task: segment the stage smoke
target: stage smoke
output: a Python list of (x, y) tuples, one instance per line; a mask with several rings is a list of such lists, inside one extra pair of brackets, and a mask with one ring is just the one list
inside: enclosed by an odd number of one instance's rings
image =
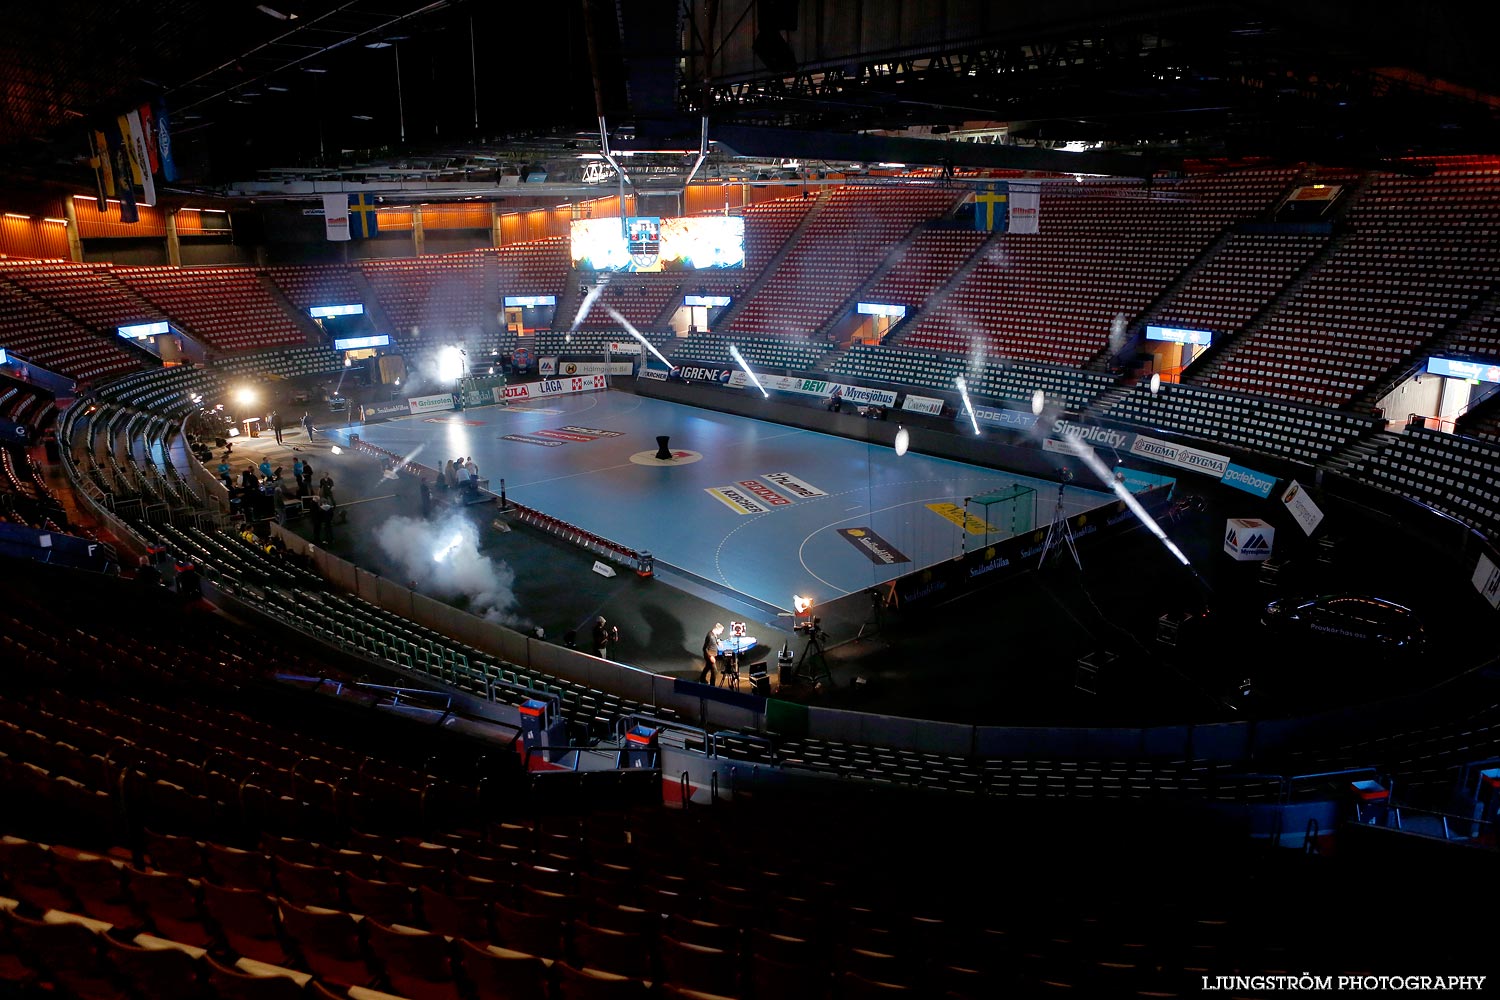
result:
[(509, 625), (524, 624), (515, 613), (514, 571), (507, 565), (480, 553), (478, 529), (463, 516), (454, 514), (435, 522), (400, 516), (387, 520), (375, 533), (380, 550), (399, 565), (402, 578), (415, 582), (418, 591), (443, 599), (466, 598), (469, 611), (488, 620)]
[(1121, 313), (1115, 315), (1111, 322), (1110, 329), (1109, 343), (1111, 354), (1117, 354), (1125, 347), (1128, 319), (1125, 314)]

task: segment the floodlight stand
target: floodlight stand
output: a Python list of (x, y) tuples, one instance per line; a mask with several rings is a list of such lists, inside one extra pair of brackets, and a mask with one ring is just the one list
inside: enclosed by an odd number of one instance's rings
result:
[(1070, 523), (1064, 509), (1064, 494), (1066, 482), (1059, 482), (1057, 497), (1052, 520), (1043, 546), (1037, 568), (1044, 566), (1055, 545), (1065, 546), (1079, 570), (1082, 570), (1081, 560), (1078, 554)]

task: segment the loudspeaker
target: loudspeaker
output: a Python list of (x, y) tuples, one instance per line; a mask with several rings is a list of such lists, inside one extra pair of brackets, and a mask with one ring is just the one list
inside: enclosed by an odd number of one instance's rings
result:
[(772, 30), (762, 30), (753, 41), (752, 50), (755, 54), (769, 69), (780, 74), (789, 75), (795, 72), (797, 67), (795, 54), (787, 41), (779, 32)]

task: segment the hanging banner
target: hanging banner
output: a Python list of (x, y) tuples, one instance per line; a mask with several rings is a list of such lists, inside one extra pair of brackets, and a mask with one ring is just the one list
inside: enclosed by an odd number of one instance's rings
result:
[(173, 155), (168, 112), (164, 103), (158, 100), (154, 108), (155, 142), (163, 179), (169, 183), (178, 181), (178, 173)]
[(1037, 234), (1039, 230), (1040, 183), (1012, 181), (1009, 184), (1009, 203), (1007, 232), (1011, 234)]
[(157, 200), (155, 186), (150, 166), (150, 158), (139, 112), (134, 110), (125, 115), (129, 139), (129, 149), (132, 160), (133, 175), (141, 186), (144, 194), (143, 203), (148, 206), (154, 206)]
[(346, 195), (340, 194), (323, 194), (325, 229), (326, 239), (330, 241), (350, 241), (348, 203)]
[(975, 191), (973, 198), (974, 224), (976, 230), (985, 232), (1006, 231), (1009, 198), (1006, 182), (987, 184)]
[(1294, 519), (1307, 535), (1312, 535), (1325, 515), (1308, 495), (1305, 489), (1294, 479), (1280, 499)]

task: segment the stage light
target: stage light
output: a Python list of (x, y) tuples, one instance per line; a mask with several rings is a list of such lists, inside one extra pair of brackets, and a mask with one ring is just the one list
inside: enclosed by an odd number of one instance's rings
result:
[(803, 615), (809, 612), (814, 605), (814, 599), (811, 597), (805, 597), (798, 595), (794, 595), (793, 602), (795, 611), (797, 615)]
[(247, 387), (242, 387), (236, 391), (235, 398), (236, 403), (243, 407), (250, 407), (255, 405), (258, 400), (258, 395), (253, 388)]
[(1168, 550), (1181, 564), (1196, 574), (1184, 553), (1169, 538), (1154, 518), (1150, 516), (1131, 493), (1123, 481), (1114, 477), (1090, 445), (1081, 439), (1076, 433), (1071, 431), (1062, 437), (1065, 443), (1121, 500), (1131, 512)]
[(438, 360), (439, 370), (439, 378), (444, 381), (454, 381), (463, 376), (466, 360), (464, 352), (454, 345), (441, 349)]
[(898, 430), (895, 436), (894, 443), (894, 449), (897, 456), (902, 456), (906, 454), (908, 450), (910, 441), (910, 436), (908, 431), (905, 427), (898, 426)]
[(1149, 389), (1152, 395), (1158, 394), (1161, 386), (1161, 378), (1159, 373), (1154, 373), (1151, 377), (1149, 385)]
[(622, 325), (627, 332), (648, 349), (670, 369), (675, 367), (656, 347), (649, 343), (644, 336), (617, 311), (612, 307), (608, 307), (607, 312), (618, 322)]
[(343, 363), (345, 368), (350, 368), (352, 365), (352, 360), (346, 357)]
[(1045, 406), (1045, 392), (1041, 389), (1036, 389), (1032, 395), (1031, 402), (1031, 408), (1034, 415), (1041, 415)]
[(334, 455), (340, 455), (343, 453), (340, 447), (335, 445), (331, 447), (331, 453)]
[(762, 385), (738, 350), (734, 345), (729, 345), (729, 351), (730, 355), (755, 385), (762, 393), (763, 397), (768, 398), (769, 394)]
[(434, 562), (443, 562), (447, 557), (458, 549), (462, 543), (462, 536), (456, 532), (442, 545), (434, 555)]
[(976, 436), (980, 434), (977, 418), (974, 412), (968, 395), (966, 381), (961, 375), (956, 378), (956, 385), (961, 396), (965, 411), (970, 417), (973, 429)]

